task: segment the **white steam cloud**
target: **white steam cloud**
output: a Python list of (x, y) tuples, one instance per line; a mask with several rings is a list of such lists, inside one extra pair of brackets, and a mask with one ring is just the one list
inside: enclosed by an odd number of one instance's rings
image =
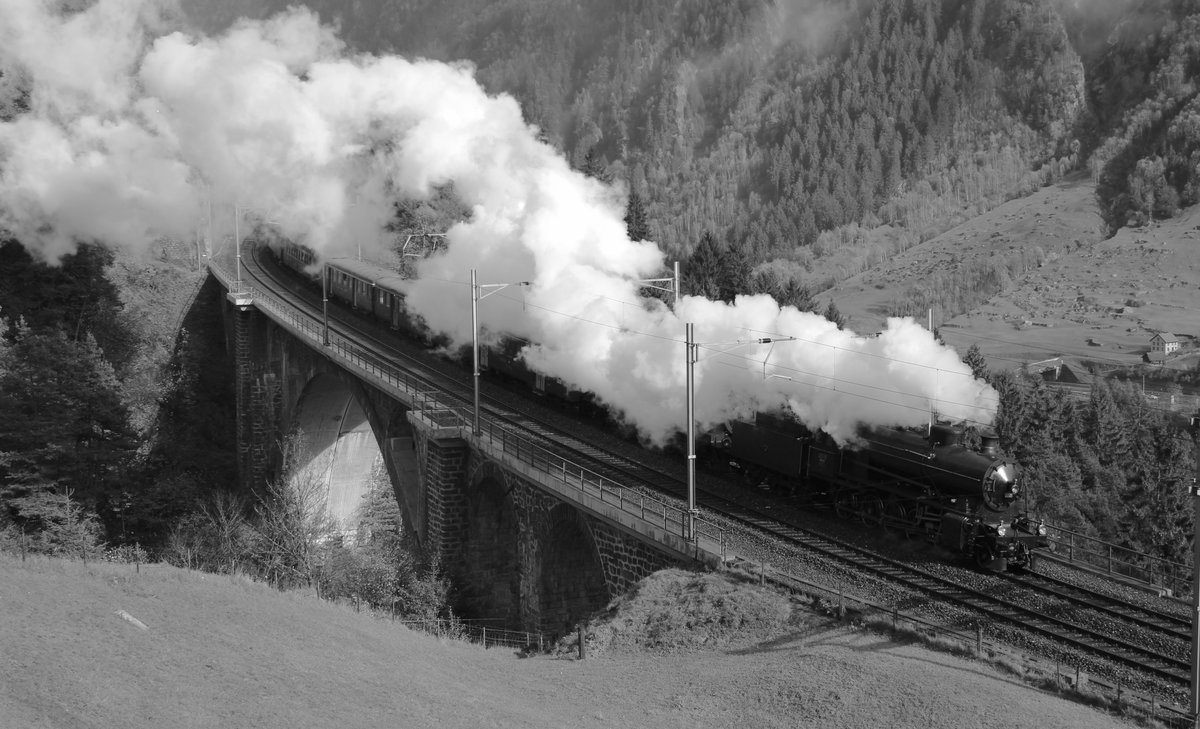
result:
[[(327, 255), (386, 245), (392, 199), (427, 196), (448, 183), (472, 210), (471, 218), (448, 231), (448, 251), (422, 262), (408, 295), (410, 306), (460, 343), (471, 341), (469, 271), (478, 268), (480, 283), (531, 281), (480, 302), (481, 324), (490, 331), (508, 331), (532, 341), (526, 358), (539, 369), (595, 393), (656, 441), (685, 425), (684, 322), (693, 322), (701, 349), (696, 371), (697, 419), (705, 426), (764, 408), (788, 406), (806, 423), (849, 441), (861, 424), (921, 424), (932, 408), (948, 418), (990, 422), (998, 398), (990, 387), (973, 379), (955, 353), (909, 319), (894, 319), (878, 337), (861, 337), (764, 296), (739, 297), (733, 305), (685, 296), (674, 310), (643, 297), (637, 279), (660, 275), (664, 258), (654, 244), (626, 237), (622, 192), (577, 173), (526, 124), (513, 98), (485, 94), (469, 66), (352, 54), (306, 9), (294, 9), (262, 22), (242, 22), (215, 38), (164, 31), (169, 14), (151, 0), (99, 0), (80, 13), (50, 12), (44, 0), (0, 0), (0, 62), (30, 85), (29, 112), (0, 125), (0, 223), (37, 256), (54, 261), (85, 239), (138, 248), (161, 236), (190, 236), (202, 219), (226, 220), (215, 239), (232, 230), (232, 209), (250, 210)], [(768, 345), (749, 342), (764, 337), (787, 340)]]

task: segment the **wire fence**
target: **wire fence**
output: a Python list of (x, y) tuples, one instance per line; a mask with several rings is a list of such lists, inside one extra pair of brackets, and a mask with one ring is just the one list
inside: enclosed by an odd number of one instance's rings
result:
[(397, 621), (409, 628), (442, 638), (460, 640), (480, 645), (485, 649), (498, 648), (508, 648), (530, 653), (545, 653), (552, 645), (543, 634), (505, 629), (481, 622), (439, 618), (439, 619), (400, 620)]

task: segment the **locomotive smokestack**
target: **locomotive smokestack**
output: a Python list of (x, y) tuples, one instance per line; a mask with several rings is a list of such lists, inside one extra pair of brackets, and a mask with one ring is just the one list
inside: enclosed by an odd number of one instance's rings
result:
[(989, 431), (981, 434), (980, 453), (990, 456), (995, 457), (999, 455), (999, 438), (996, 433)]

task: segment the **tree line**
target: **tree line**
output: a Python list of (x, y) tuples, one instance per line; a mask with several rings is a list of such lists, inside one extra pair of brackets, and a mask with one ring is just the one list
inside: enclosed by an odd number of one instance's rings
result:
[(1189, 563), (1193, 529), (1189, 490), (1195, 471), (1195, 449), (1185, 418), (1152, 407), (1134, 382), (1096, 377), (1086, 400), (1077, 398), (1037, 377), (1013, 371), (987, 372), (977, 346), (972, 345), (964, 358), (977, 374), (986, 377), (1001, 397), (994, 426), (1005, 451), (1022, 465), (1023, 480), (1031, 506), (1053, 524), (1135, 550), (1180, 563)]
[[(237, 490), (231, 365), (224, 353), (219, 283), (175, 265), (122, 262), (108, 249), (85, 244), (56, 267), (34, 262), (16, 242), (0, 244), (0, 425), (0, 548), (88, 559), (164, 560), (182, 567), (250, 575), (284, 588), (310, 586), (329, 599), (347, 598), (414, 618), (447, 617), (449, 589), (435, 562), (410, 543), (386, 478), (377, 476), (361, 509), (358, 532), (343, 535), (328, 517), (322, 483), (296, 468), (296, 436), (281, 444), (287, 468), (258, 493)], [(195, 290), (195, 305), (181, 297)]]

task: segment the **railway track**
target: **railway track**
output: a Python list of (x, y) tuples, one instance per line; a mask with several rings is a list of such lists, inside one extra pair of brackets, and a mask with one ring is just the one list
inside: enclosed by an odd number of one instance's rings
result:
[[(886, 557), (868, 549), (815, 532), (781, 516), (779, 508), (755, 494), (713, 476), (699, 476), (697, 488), (708, 511), (813, 554), (851, 567), (919, 594), (962, 607), (991, 620), (1023, 629), (1082, 651), (1181, 685), (1190, 680), (1188, 663), (1130, 641), (961, 584), (953, 580)], [(687, 488), (678, 473), (666, 473), (636, 457), (615, 452), (611, 444), (602, 446), (578, 438), (578, 426), (569, 430), (535, 414), (523, 396), (499, 396), (493, 391), (480, 398), (486, 417), (526, 434), (529, 438), (616, 483), (629, 484), (628, 488), (683, 499)], [(340, 335), (380, 354), (380, 361), (391, 365), (399, 361), (417, 377), (467, 407), (472, 399), (472, 385), (457, 366), (447, 362), (436, 363), (398, 346), (393, 335), (379, 336), (380, 326), (366, 317), (335, 315), (331, 310), (330, 327)], [(1032, 572), (1021, 584), (1061, 601), (1135, 622), (1135, 607)], [(256, 256), (250, 275), (269, 291), (286, 290), (291, 303), (310, 313), (321, 306), (316, 294), (289, 274), (261, 265)], [(1178, 631), (1166, 617), (1141, 616), (1139, 626), (1179, 638)]]
[(1192, 629), (1190, 620), (1182, 615), (1173, 614), (1130, 602), (1045, 574), (1034, 571), (1021, 573), (1002, 573), (1001, 577), (1015, 584), (1041, 592), (1078, 606), (1139, 627), (1166, 638), (1187, 642), (1191, 640)]

